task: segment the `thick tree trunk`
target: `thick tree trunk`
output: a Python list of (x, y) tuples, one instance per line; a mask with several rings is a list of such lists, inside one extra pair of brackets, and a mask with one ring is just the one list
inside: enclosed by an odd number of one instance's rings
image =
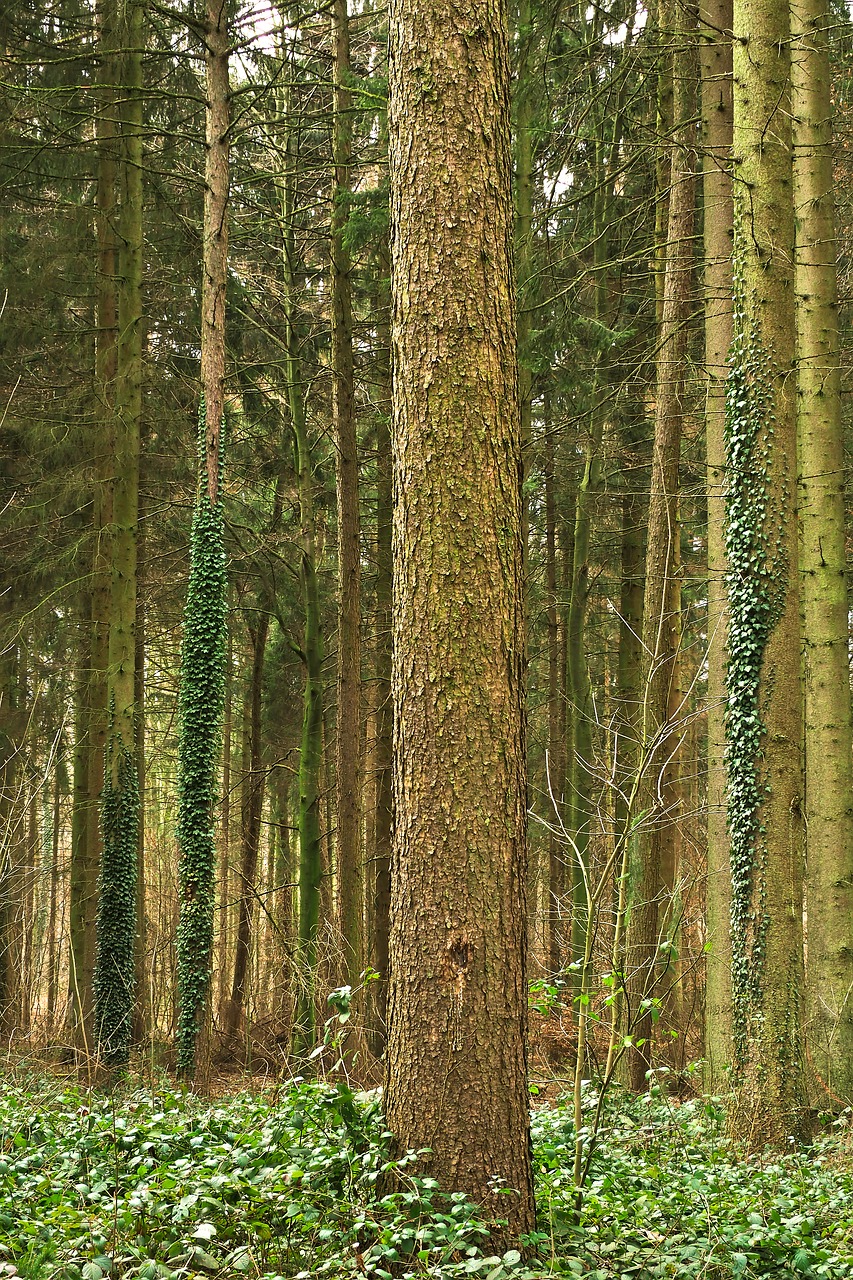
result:
[(735, 0), (733, 20), (734, 44), (733, 190), (734, 194), (734, 335), (727, 402), (726, 548), (729, 564), (729, 615), (727, 681), (727, 790), (732, 872), (732, 964), (734, 1075), (738, 1104), (729, 1114), (733, 1136), (747, 1147), (758, 1149), (770, 1142), (782, 1148), (805, 1128), (802, 1005), (804, 985), (802, 924), (803, 862), (802, 696), (796, 495), (796, 408), (793, 256), (794, 244), (790, 120), (790, 33), (788, 8), (774, 0)]
[(506, 14), (499, 2), (450, 8), (432, 0), (393, 0), (390, 17), (390, 139), (394, 284), (394, 596), (395, 824), (392, 878), (391, 975), (385, 1104), (397, 1151), (430, 1147), (425, 1165), (447, 1192), (462, 1190), (507, 1225), (492, 1228), (498, 1248), (532, 1227), (533, 1207), (526, 1080), (524, 639), (521, 455), (517, 394)]
[(706, 397), (705, 414), (707, 492), (708, 666), (707, 695), (707, 860), (706, 909), (705, 1088), (712, 1092), (726, 1088), (725, 1068), (732, 1062), (731, 951), (730, 934), (731, 880), (725, 798), (725, 656), (727, 613), (725, 584), (724, 511), (725, 446), (725, 382), (728, 372), (726, 362), (732, 339), (732, 195), (730, 171), (732, 132), (731, 38), (732, 0), (702, 0), (700, 7), (700, 44), (703, 141), (704, 268)]
[(850, 930), (853, 917), (853, 753), (848, 638), (848, 600), (845, 557), (845, 478), (839, 366), (839, 340), (832, 142), (831, 70), (827, 46), (828, 30), (833, 18), (824, 0), (794, 0), (792, 7), (792, 104), (796, 230), (795, 284), (797, 324), (799, 503), (804, 656), (807, 900), (806, 1031), (819, 1104), (850, 1105), (853, 1100), (853, 949)]

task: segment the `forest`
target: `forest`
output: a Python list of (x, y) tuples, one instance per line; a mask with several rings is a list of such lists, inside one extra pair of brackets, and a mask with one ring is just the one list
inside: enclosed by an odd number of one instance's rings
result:
[(836, 0), (391, 0), (288, 0), (0, 0), (0, 1276), (30, 1280), (539, 1277), (853, 1277), (853, 735), (846, 478), (852, 412), (853, 18)]

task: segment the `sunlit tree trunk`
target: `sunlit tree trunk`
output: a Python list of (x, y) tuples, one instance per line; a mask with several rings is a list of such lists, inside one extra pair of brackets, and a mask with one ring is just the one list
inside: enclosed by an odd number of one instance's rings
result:
[(792, 0), (792, 104), (796, 238), (795, 279), (797, 326), (797, 402), (804, 665), (807, 893), (806, 1036), (820, 1104), (849, 1105), (853, 1100), (853, 805), (853, 754), (848, 637), (848, 600), (845, 555), (845, 477), (839, 363), (839, 339), (831, 95), (832, 75), (827, 44), (834, 17), (824, 0)]
[(498, 2), (450, 8), (433, 0), (393, 0), (390, 16), (390, 148), (393, 278), (395, 520), (394, 524), (394, 844), (392, 870), (391, 962), (385, 1108), (396, 1151), (431, 1148), (424, 1167), (448, 1191), (464, 1191), (506, 1226), (492, 1226), (494, 1244), (502, 1248), (532, 1226), (533, 1207), (526, 1083), (524, 637), (522, 499), (512, 244), (511, 167), (506, 12)]

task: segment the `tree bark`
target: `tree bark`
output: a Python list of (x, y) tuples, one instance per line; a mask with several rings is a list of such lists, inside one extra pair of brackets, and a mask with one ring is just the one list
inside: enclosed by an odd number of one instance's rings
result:
[(705, 415), (707, 495), (707, 578), (708, 584), (707, 635), (707, 826), (705, 1056), (704, 1085), (710, 1093), (726, 1088), (725, 1068), (732, 1062), (731, 951), (730, 931), (731, 883), (725, 796), (725, 656), (727, 616), (724, 533), (725, 429), (725, 384), (728, 371), (726, 363), (732, 339), (732, 189), (730, 168), (732, 136), (732, 87), (731, 0), (700, 0), (700, 52), (703, 141), (702, 170), (704, 217), (705, 372), (707, 377)]
[(522, 501), (512, 243), (511, 170), (506, 12), (498, 2), (449, 8), (432, 0), (393, 0), (390, 16), (390, 135), (393, 291), (395, 515), (394, 520), (394, 838), (392, 876), (391, 975), (385, 1104), (396, 1150), (431, 1148), (424, 1164), (447, 1192), (464, 1191), (507, 1226), (491, 1226), (497, 1248), (533, 1226), (533, 1205), (526, 1086), (524, 640)]
[(853, 743), (848, 646), (848, 599), (845, 554), (845, 469), (840, 390), (839, 341), (832, 136), (831, 73), (827, 44), (832, 15), (823, 0), (795, 0), (792, 4), (792, 102), (796, 252), (798, 482), (804, 658), (807, 899), (806, 1037), (819, 1100), (839, 1107), (853, 1103), (853, 953), (849, 924), (853, 915)]
[(198, 479), (191, 537), (190, 566), (181, 661), (178, 840), (180, 893), (177, 944), (179, 1018), (178, 1027), (178, 1071), (203, 1084), (208, 1069), (216, 863), (213, 817), (225, 683), (227, 611), (227, 575), (221, 490), (226, 362), (226, 299), (230, 181), (230, 97), (228, 12), (220, 0), (207, 0), (205, 23), (206, 147), (202, 275), (199, 430), (197, 443)]
[(804, 982), (802, 925), (803, 859), (802, 694), (796, 496), (796, 403), (793, 257), (794, 243), (790, 117), (790, 29), (788, 7), (775, 0), (735, 0), (733, 17), (734, 47), (733, 182), (734, 204), (734, 338), (727, 401), (727, 459), (726, 542), (730, 612), (727, 669), (727, 791), (732, 873), (732, 974), (735, 1106), (730, 1113), (731, 1134), (745, 1147), (759, 1150), (768, 1142), (782, 1148), (805, 1129), (802, 1012)]
[(667, 247), (656, 380), (656, 405), (649, 506), (643, 622), (644, 679), (643, 738), (646, 756), (640, 806), (645, 815), (629, 945), (632, 1047), (629, 1057), (630, 1085), (636, 1091), (645, 1091), (647, 1073), (651, 1065), (655, 1003), (659, 998), (657, 963), (659, 955), (661, 908), (666, 897), (665, 868), (671, 875), (675, 857), (675, 812), (677, 801), (674, 761), (678, 743), (678, 717), (672, 715), (680, 632), (678, 575), (679, 559), (678, 473), (686, 391), (685, 371), (692, 298), (695, 146), (692, 106), (691, 18), (683, 14), (679, 48), (673, 55), (673, 143), (671, 147)]
[(129, 1055), (135, 981), (134, 954), (139, 806), (135, 744), (136, 579), (140, 433), (142, 406), (142, 255), (143, 251), (142, 158), (143, 100), (142, 96), (143, 0), (133, 0), (121, 11), (116, 110), (120, 133), (119, 196), (118, 322), (112, 452), (110, 547), (111, 582), (107, 680), (108, 723), (101, 811), (103, 845), (99, 888), (95, 985), (96, 1029), (99, 1053), (110, 1067), (123, 1067)]
[(246, 984), (252, 945), (252, 929), (265, 779), (263, 767), (261, 728), (264, 661), (269, 628), (269, 612), (262, 608), (254, 627), (250, 629), (252, 649), (252, 664), (249, 700), (249, 736), (248, 769), (244, 782), (241, 822), (242, 834), (242, 849), (238, 898), (238, 916), (233, 977), (225, 1024), (226, 1037), (233, 1040), (240, 1031), (244, 1015)]
[(334, 177), (331, 226), (332, 346), (332, 407), (335, 434), (339, 588), (336, 747), (337, 853), (338, 912), (342, 937), (345, 982), (356, 987), (363, 967), (361, 810), (362, 752), (361, 713), (361, 564), (358, 455), (355, 406), (351, 264), (344, 237), (350, 193), (351, 135), (350, 45), (347, 0), (334, 0), (332, 19), (334, 82)]

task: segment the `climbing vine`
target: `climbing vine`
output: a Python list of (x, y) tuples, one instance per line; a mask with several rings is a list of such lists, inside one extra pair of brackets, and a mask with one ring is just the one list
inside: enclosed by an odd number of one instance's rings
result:
[(765, 732), (760, 698), (762, 670), (768, 641), (784, 610), (787, 575), (786, 557), (779, 535), (779, 505), (771, 499), (770, 480), (774, 411), (772, 391), (773, 355), (763, 346), (760, 330), (751, 313), (742, 265), (734, 258), (734, 339), (729, 358), (730, 371), (726, 393), (726, 450), (727, 476), (725, 541), (728, 564), (727, 583), (730, 612), (727, 653), (726, 753), (727, 769), (727, 811), (730, 840), (732, 980), (735, 1065), (744, 1063), (750, 1017), (760, 1007), (768, 921), (766, 914), (766, 838), (760, 811), (769, 790), (760, 770)]
[(98, 893), (96, 965), (94, 979), (95, 1025), (99, 1054), (109, 1066), (122, 1067), (129, 1059), (135, 986), (134, 945), (136, 922), (137, 850), (140, 804), (136, 757), (115, 730), (115, 699), (110, 705), (105, 777), (101, 800), (102, 851)]
[(206, 408), (202, 396), (199, 413), (199, 480), (191, 535), (190, 570), (184, 625), (180, 693), (179, 803), (177, 833), (179, 849), (180, 913), (177, 938), (179, 1012), (178, 1033), (178, 1070), (186, 1076), (194, 1072), (197, 1040), (207, 1002), (211, 975), (215, 878), (215, 849), (212, 813), (216, 794), (216, 771), (224, 698), (224, 669), (226, 649), (227, 578), (222, 503), (212, 504), (207, 491), (205, 463)]

